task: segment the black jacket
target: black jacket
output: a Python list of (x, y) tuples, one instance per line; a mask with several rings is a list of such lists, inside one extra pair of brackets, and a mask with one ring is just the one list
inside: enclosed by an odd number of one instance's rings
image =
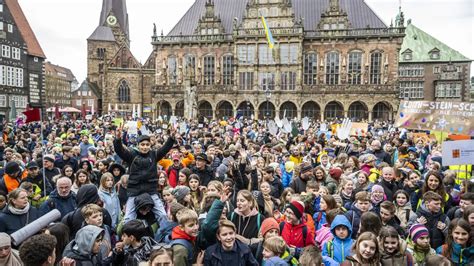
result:
[(28, 213), (17, 215), (10, 212), (10, 211), (7, 205), (0, 214), (0, 232), (4, 232), (10, 235), (16, 231), (20, 229), (26, 225), (31, 223), (37, 219), (41, 216), (39, 211), (34, 207), (30, 206)]
[(65, 161), (63, 157), (61, 157), (54, 162), (54, 166), (60, 168), (58, 169), (63, 169), (64, 166), (69, 165), (73, 168), (74, 172), (78, 171), (79, 169), (79, 165), (77, 160), (73, 157), (69, 158), (66, 160)]
[[(219, 242), (213, 245), (206, 249), (204, 257), (204, 265), (209, 266), (224, 266), (222, 265), (231, 266), (258, 266), (258, 263), (252, 254), (250, 248), (246, 245), (242, 243), (238, 240), (235, 240), (233, 251), (225, 252), (222, 248), (222, 246)], [(237, 260), (233, 260), (231, 264), (224, 264), (231, 258), (228, 256), (232, 256), (232, 258), (238, 258)]]
[(113, 143), (115, 151), (123, 161), (129, 165), (129, 175), (127, 191), (129, 196), (134, 197), (142, 193), (157, 194), (158, 180), (158, 171), (157, 164), (171, 149), (176, 140), (170, 136), (164, 145), (159, 149), (152, 150), (146, 154), (142, 154), (136, 150), (128, 148), (124, 148), (121, 139), (115, 139)]
[(378, 183), (378, 185), (382, 186), (384, 190), (384, 192), (386, 196), (386, 200), (389, 201), (393, 202), (393, 196), (395, 193), (399, 188), (395, 182), (394, 181), (390, 182), (392, 183), (388, 182), (382, 178), (381, 182)]
[[(430, 243), (431, 247), (436, 250), (439, 247), (445, 243), (445, 238), (449, 224), (449, 218), (441, 211), (437, 213), (433, 213), (428, 210), (423, 203), (420, 207), (417, 212), (417, 217), (425, 217), (428, 222), (424, 225), (429, 229)], [(440, 230), (437, 226), (438, 222), (443, 222), (446, 226), (444, 230)]]
[(201, 185), (203, 186), (207, 186), (210, 181), (215, 180), (214, 172), (213, 171), (211, 167), (207, 166), (202, 170), (200, 170), (196, 167), (194, 165), (191, 169), (193, 174), (197, 174), (199, 176)]

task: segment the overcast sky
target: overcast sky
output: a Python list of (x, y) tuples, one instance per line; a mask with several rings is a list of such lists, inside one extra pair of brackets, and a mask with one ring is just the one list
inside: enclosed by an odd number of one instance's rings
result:
[[(19, 0), (24, 12), (40, 43), (49, 61), (71, 69), (80, 83), (85, 79), (87, 71), (86, 53), (87, 45), (86, 40), (98, 25), (101, 8), (103, 0)], [(413, 24), (470, 58), (474, 59), (474, 0), (406, 0), (401, 2), (406, 19), (411, 18)], [(159, 34), (162, 28), (166, 35), (190, 7), (195, 0), (128, 0), (127, 5), (130, 25), (131, 49), (137, 59), (144, 63), (152, 49), (150, 42), (153, 28), (153, 22), (157, 24)], [(398, 12), (399, 0), (365, 0), (384, 22), (388, 25)]]

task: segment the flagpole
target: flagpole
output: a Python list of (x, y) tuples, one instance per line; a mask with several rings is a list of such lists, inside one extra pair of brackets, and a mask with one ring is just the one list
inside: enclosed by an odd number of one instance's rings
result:
[(44, 143), (43, 126), (43, 116), (41, 108), (40, 110), (40, 132), (41, 146), (42, 154), (41, 158), (42, 162), (41, 161), (42, 168), (43, 180), (44, 192), (45, 197), (46, 195), (46, 180), (45, 173), (44, 160), (45, 152), (44, 147), (45, 147)]

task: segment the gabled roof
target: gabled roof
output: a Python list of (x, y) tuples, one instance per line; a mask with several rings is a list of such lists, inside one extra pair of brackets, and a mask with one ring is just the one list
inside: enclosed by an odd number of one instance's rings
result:
[(4, 0), (12, 16), (19, 31), (27, 46), (27, 50), (28, 54), (34, 56), (42, 58), (46, 58), (46, 57), (34, 33), (17, 0)]
[[(340, 5), (343, 11), (347, 12), (348, 18), (352, 28), (384, 28), (388, 27), (383, 22), (365, 2), (364, 0), (340, 0)], [(327, 10), (329, 6), (329, 0), (291, 0), (296, 19), (303, 18), (303, 23), (305, 30), (315, 30), (321, 17), (321, 14)], [(235, 16), (241, 22), (248, 0), (214, 0), (216, 16), (220, 16), (226, 33), (229, 34), (233, 32), (233, 20)], [(167, 36), (193, 35), (199, 20), (205, 14), (205, 4), (207, 0), (196, 0), (190, 8), (170, 32)]]
[(101, 98), (101, 94), (99, 89), (96, 83), (93, 83), (91, 82), (87, 79), (85, 79), (77, 89), (71, 92), (73, 93), (77, 91), (91, 91), (93, 94), (99, 98)]
[(106, 41), (114, 42), (116, 41), (113, 33), (111, 29), (111, 28), (104, 26), (98, 26), (92, 34), (87, 40)]
[[(472, 61), (466, 57), (459, 52), (453, 49), (429, 34), (421, 30), (411, 23), (408, 24), (405, 30), (405, 35), (402, 46), (400, 52), (401, 56), (409, 48), (412, 52), (412, 60), (405, 60), (403, 56), (400, 57), (400, 62), (438, 62), (461, 61)], [(436, 51), (436, 49), (439, 50), (439, 59), (432, 59), (429, 54), (433, 51)]]
[(46, 62), (45, 65), (45, 71), (48, 76), (48, 72), (50, 72), (55, 75), (65, 79), (72, 82), (72, 81), (76, 80), (76, 79), (74, 75), (70, 69), (57, 65), (55, 65), (50, 62)]
[[(125, 44), (123, 44), (117, 51), (113, 57), (108, 61), (108, 65), (110, 66), (113, 64), (117, 67), (121, 67), (117, 64), (120, 63), (124, 60), (124, 58), (119, 58), (124, 55), (124, 54), (128, 56), (127, 61), (129, 57), (130, 58), (131, 58), (133, 63), (137, 66), (136, 68), (140, 68), (142, 67), (141, 64), (135, 57), (132, 53), (129, 47)], [(128, 67), (130, 68), (134, 68), (136, 67)], [(120, 62), (116, 62), (119, 60), (120, 59)], [(125, 54), (124, 52), (125, 49)]]
[(127, 9), (126, 4), (126, 0), (103, 0), (102, 10), (101, 12), (99, 26), (103, 26), (106, 25), (106, 20), (109, 14), (112, 12), (117, 19), (120, 26), (123, 31), (127, 37), (127, 38), (131, 37), (129, 35), (129, 26)]

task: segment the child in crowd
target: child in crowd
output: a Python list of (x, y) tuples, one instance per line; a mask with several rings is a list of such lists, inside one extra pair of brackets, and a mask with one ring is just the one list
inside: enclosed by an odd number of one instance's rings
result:
[(286, 252), (287, 248), (286, 241), (285, 243), (284, 239), (279, 236), (273, 236), (267, 239), (266, 239), (264, 243), (263, 244), (263, 249), (262, 253), (264, 261), (263, 265), (288, 265), (288, 263), (280, 257)]
[(176, 213), (176, 217), (179, 225), (172, 229), (172, 239), (171, 245), (173, 246), (173, 263), (177, 266), (185, 266), (192, 265), (194, 258), (195, 251), (194, 253), (195, 242), (199, 232), (198, 216), (197, 216), (196, 212), (188, 208), (184, 208)]
[(352, 227), (350, 223), (347, 218), (343, 215), (337, 215), (334, 220), (331, 224), (331, 231), (333, 236), (332, 240), (327, 241), (322, 250), (322, 255), (327, 256), (333, 259), (337, 262), (340, 263), (344, 262), (346, 256), (350, 254), (350, 250), (352, 243), (351, 235)]
[(377, 241), (377, 236), (370, 232), (365, 232), (360, 235), (357, 239), (357, 241), (353, 247), (351, 256), (347, 256), (347, 260), (342, 263), (341, 266), (354, 266), (352, 265), (360, 266), (364, 265), (365, 266), (376, 266), (380, 265), (380, 253)]
[(381, 261), (382, 265), (414, 265), (414, 260), (411, 254), (407, 249), (407, 245), (405, 241), (401, 239), (397, 231), (392, 226), (386, 226), (381, 229), (379, 236), (379, 245), (381, 256)]
[(86, 225), (94, 225), (104, 230), (103, 239), (100, 246), (100, 251), (102, 258), (107, 258), (112, 248), (115, 244), (115, 237), (110, 227), (103, 223), (103, 217), (102, 208), (95, 204), (89, 204), (82, 208), (81, 213), (84, 218)]
[(346, 218), (348, 219), (351, 225), (352, 231), (352, 239), (356, 239), (359, 229), (360, 219), (363, 213), (365, 213), (372, 209), (369, 193), (365, 191), (360, 191), (362, 192), (358, 192), (355, 196), (355, 201), (352, 205), (350, 210), (349, 211), (345, 213)]
[(442, 197), (438, 194), (432, 191), (427, 191), (423, 196), (424, 205), (423, 203), (417, 212), (418, 219), (417, 220), (418, 223), (423, 224), (428, 228), (430, 228), (429, 235), (430, 233), (430, 244), (432, 248), (436, 249), (444, 243), (446, 234), (448, 229), (449, 219), (442, 211)]
[(420, 224), (415, 224), (410, 227), (410, 236), (407, 243), (408, 245), (407, 249), (413, 256), (414, 260), (417, 265), (422, 265), (425, 263), (427, 255), (432, 255), (436, 254), (435, 250), (431, 248), (430, 243), (430, 238), (428, 229), (424, 225)]
[(280, 233), (283, 238), (290, 247), (301, 248), (306, 246), (315, 244), (314, 239), (314, 233), (307, 227), (305, 219), (302, 219), (304, 212), (304, 204), (299, 201), (291, 201), (287, 206), (285, 210), (285, 221), (280, 224)]
[(399, 190), (394, 194), (395, 214), (398, 219), (399, 219), (401, 228), (406, 232), (407, 232), (410, 226), (415, 223), (417, 218), (416, 213), (413, 212), (412, 209), (410, 201), (409, 194), (404, 190)]
[(472, 265), (474, 262), (474, 246), (470, 238), (470, 232), (472, 235), (471, 227), (469, 223), (463, 219), (455, 218), (457, 219), (452, 220), (449, 226), (447, 239), (446, 244), (442, 245), (436, 250), (438, 254), (440, 254), (447, 258), (456, 265)]
[(62, 256), (68, 259), (74, 260), (75, 265), (101, 265), (104, 259), (100, 252), (104, 235), (104, 229), (94, 225), (86, 225), (77, 232), (75, 239), (68, 244), (65, 249)]

